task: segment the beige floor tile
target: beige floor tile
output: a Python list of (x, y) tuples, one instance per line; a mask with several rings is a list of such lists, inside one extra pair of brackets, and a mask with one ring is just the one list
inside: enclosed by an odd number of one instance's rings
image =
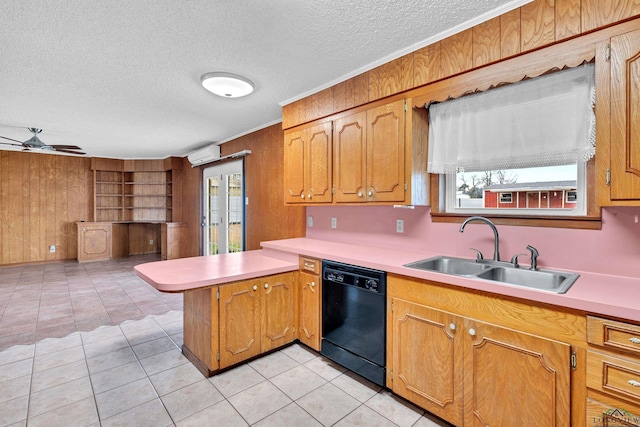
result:
[(31, 375), (32, 371), (33, 363), (33, 359), (29, 358), (6, 364), (0, 366), (0, 383), (6, 381), (27, 375)]
[(181, 353), (179, 349), (173, 349), (168, 351), (151, 356), (140, 360), (140, 362), (146, 372), (149, 376), (190, 362)]
[(103, 326), (92, 331), (86, 332), (82, 332), (81, 335), (83, 343), (85, 346), (92, 343), (99, 342), (119, 337), (124, 338), (124, 335), (121, 329), (117, 326)]
[(292, 402), (287, 396), (274, 385), (268, 381), (259, 384), (237, 394), (228, 399), (234, 407), (250, 425), (272, 414)]
[(230, 370), (214, 376), (209, 379), (217, 389), (227, 398), (228, 398), (238, 393), (266, 380), (266, 379), (246, 363)]
[(93, 396), (45, 413), (33, 417), (29, 417), (28, 421), (29, 427), (72, 426), (85, 426), (99, 422), (95, 402)]
[(173, 350), (177, 348), (176, 344), (167, 336), (164, 336), (158, 339), (131, 346), (138, 359), (142, 359), (148, 357), (171, 350)]
[(323, 357), (318, 357), (307, 362), (303, 364), (305, 366), (325, 379), (331, 381), (336, 378), (343, 373), (347, 371), (347, 369)]
[(275, 352), (250, 362), (249, 365), (266, 378), (271, 378), (298, 365), (298, 362), (292, 359), (282, 352)]
[(147, 376), (137, 360), (129, 363), (111, 368), (91, 375), (91, 381), (95, 395), (121, 386), (141, 379)]
[(73, 348), (82, 345), (82, 342), (80, 333), (73, 333), (69, 335), (62, 338), (48, 338), (36, 343), (35, 352), (36, 357), (40, 355), (59, 351)]
[(381, 427), (396, 427), (396, 424), (395, 424), (370, 408), (362, 405), (333, 425), (336, 427), (368, 427), (372, 426)]
[(149, 378), (157, 392), (161, 396), (177, 390), (205, 379), (198, 369), (190, 363), (186, 363), (177, 367), (166, 370), (151, 376)]
[(33, 370), (34, 373), (40, 372), (81, 360), (84, 360), (85, 356), (84, 350), (82, 346), (77, 346), (71, 348), (35, 356)]
[(101, 427), (118, 427), (147, 426), (160, 427), (173, 426), (173, 422), (170, 417), (159, 398), (157, 398), (101, 421)]
[(0, 383), (0, 403), (15, 399), (22, 396), (29, 395), (30, 391), (30, 387), (31, 377), (29, 374), (24, 376), (8, 380)]
[(35, 345), (15, 345), (5, 350), (0, 352), (0, 365), (11, 363), (29, 358), (33, 358), (35, 354)]
[(106, 370), (129, 363), (134, 362), (137, 360), (133, 352), (129, 346), (118, 350), (103, 353), (103, 354), (93, 357), (87, 359), (87, 364), (91, 375)]
[(347, 371), (330, 382), (351, 396), (364, 403), (371, 398), (383, 388), (369, 381), (350, 371)]
[(290, 426), (319, 427), (323, 425), (316, 420), (309, 414), (301, 408), (296, 403), (292, 403), (254, 424), (253, 425), (257, 427), (277, 427)]
[(286, 394), (290, 399), (295, 400), (327, 383), (327, 381), (303, 365), (299, 365), (272, 378), (270, 381)]
[(124, 332), (127, 339), (132, 346), (138, 344), (154, 340), (161, 338), (167, 337), (167, 335), (161, 327), (154, 323), (154, 326), (148, 328), (135, 330), (130, 332)]
[(7, 426), (18, 423), (22, 421), (26, 423), (29, 401), (29, 396), (27, 395), (8, 401), (0, 402), (0, 425)]
[(95, 395), (99, 415), (101, 419), (106, 419), (137, 406), (157, 398), (156, 392), (147, 378), (143, 378), (108, 391)]
[(89, 375), (85, 360), (81, 360), (76, 362), (71, 363), (33, 374), (32, 378), (31, 393), (33, 393), (55, 386), (84, 377)]
[(399, 426), (411, 426), (417, 422), (424, 413), (424, 411), (410, 404), (404, 400), (394, 395), (387, 391), (382, 391), (366, 402), (366, 405), (393, 422)]
[(48, 412), (93, 396), (90, 382), (88, 376), (39, 391), (31, 394), (29, 406), (29, 418)]
[(96, 341), (84, 344), (84, 348), (86, 357), (90, 358), (102, 355), (109, 352), (129, 347), (129, 343), (122, 333), (116, 336), (108, 337), (103, 340)]
[(302, 345), (294, 344), (285, 348), (281, 352), (285, 354), (301, 364), (308, 362), (311, 360), (319, 357), (317, 353), (313, 351)]
[(216, 388), (207, 380), (203, 380), (173, 392), (161, 397), (162, 400), (173, 420), (177, 422), (205, 409), (225, 399)]
[[(200, 427), (210, 425), (212, 424), (212, 420), (217, 420), (220, 425), (224, 424), (224, 427), (243, 427), (248, 425), (245, 421), (232, 406), (228, 401), (224, 400), (204, 409), (176, 423), (176, 427)], [(286, 424), (278, 426), (280, 427), (296, 425), (294, 424)], [(297, 426), (301, 426), (301, 424), (297, 424)]]
[(358, 407), (361, 403), (332, 384), (329, 383), (307, 394), (295, 402), (324, 425), (332, 425)]
[(421, 417), (412, 427), (456, 427), (446, 422), (431, 414), (427, 413)]

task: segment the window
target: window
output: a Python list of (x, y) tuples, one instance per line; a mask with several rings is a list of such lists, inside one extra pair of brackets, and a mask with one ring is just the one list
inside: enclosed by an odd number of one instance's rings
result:
[(587, 216), (587, 162), (595, 155), (594, 74), (593, 63), (582, 66), (429, 106), (429, 148), (428, 171), (441, 174), (440, 212), (468, 214), (484, 214), (552, 216)]

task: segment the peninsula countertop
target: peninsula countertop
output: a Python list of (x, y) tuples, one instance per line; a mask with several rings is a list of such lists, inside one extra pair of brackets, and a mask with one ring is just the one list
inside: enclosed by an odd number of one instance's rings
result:
[(578, 310), (589, 313), (640, 322), (640, 278), (608, 275), (562, 269), (560, 265), (553, 268), (577, 273), (581, 276), (565, 294), (561, 294), (495, 283), (491, 281), (450, 275), (408, 268), (404, 264), (439, 255), (451, 255), (439, 253), (407, 251), (305, 238), (295, 238), (265, 242), (261, 242), (264, 249), (231, 254), (186, 258), (142, 264), (135, 267), (136, 274), (159, 290), (165, 292), (177, 292), (290, 271), (298, 270), (298, 256), (302, 255), (352, 264), (382, 270), (390, 273), (437, 282), (468, 289), (475, 290)]

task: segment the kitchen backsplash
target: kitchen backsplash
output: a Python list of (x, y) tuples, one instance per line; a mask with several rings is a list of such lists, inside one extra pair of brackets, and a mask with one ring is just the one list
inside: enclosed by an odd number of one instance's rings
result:
[[(313, 226), (306, 229), (306, 237), (318, 239), (405, 250), (419, 251), (472, 258), (476, 255), (469, 248), (473, 247), (481, 250), (487, 259), (493, 256), (493, 233), (486, 224), (471, 222), (462, 234), (458, 232), (460, 224), (440, 223), (431, 222), (430, 207), (396, 208), (389, 206), (319, 207), (307, 207), (307, 216), (313, 217)], [(633, 277), (640, 277), (640, 208), (630, 207), (603, 208), (601, 230), (588, 230), (511, 226), (497, 226), (500, 237), (500, 255), (503, 260), (509, 260), (515, 253), (527, 253), (525, 247), (529, 244), (537, 248), (540, 254), (538, 261), (540, 267), (563, 269)], [(404, 233), (396, 233), (396, 223), (399, 219), (404, 221)], [(529, 265), (529, 256), (521, 256), (520, 263)], [(332, 228), (333, 217), (336, 227)]]

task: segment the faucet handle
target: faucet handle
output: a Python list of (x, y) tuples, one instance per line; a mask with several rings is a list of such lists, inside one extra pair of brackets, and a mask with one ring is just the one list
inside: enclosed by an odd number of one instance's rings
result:
[(475, 248), (470, 248), (468, 249), (472, 250), (476, 252), (476, 261), (480, 261), (484, 259), (484, 257), (480, 250), (479, 250)]
[(531, 252), (531, 263), (530, 270), (537, 270), (537, 259), (539, 255), (539, 253), (536, 248), (530, 245), (527, 245), (526, 249)]
[(520, 253), (513, 255), (510, 262), (513, 264), (514, 268), (519, 268), (518, 259), (519, 256), (523, 256), (528, 255), (525, 253)]

